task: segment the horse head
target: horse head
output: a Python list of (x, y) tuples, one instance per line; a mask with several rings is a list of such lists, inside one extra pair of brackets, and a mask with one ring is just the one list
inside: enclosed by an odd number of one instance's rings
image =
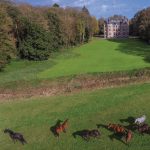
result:
[(112, 128), (113, 124), (109, 123), (108, 125), (108, 129)]
[(9, 129), (5, 129), (4, 132), (4, 133), (8, 133), (13, 134), (13, 131)]

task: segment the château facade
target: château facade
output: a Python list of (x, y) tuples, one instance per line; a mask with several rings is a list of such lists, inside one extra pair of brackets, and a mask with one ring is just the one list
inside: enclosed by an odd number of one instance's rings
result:
[(105, 21), (104, 28), (104, 38), (128, 38), (129, 36), (129, 22), (128, 18), (124, 17), (126, 16), (120, 16), (116, 15), (114, 16), (109, 18)]

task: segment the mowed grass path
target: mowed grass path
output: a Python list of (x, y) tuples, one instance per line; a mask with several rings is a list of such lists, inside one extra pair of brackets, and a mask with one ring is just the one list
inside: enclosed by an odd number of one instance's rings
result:
[(5, 68), (4, 72), (0, 73), (0, 84), (14, 81), (25, 80), (34, 80), (41, 79), (54, 78), (72, 75), (84, 74), (88, 73), (103, 72), (118, 71), (129, 70), (146, 67), (150, 66), (150, 63), (144, 61), (144, 56), (148, 52), (150, 52), (150, 46), (145, 43), (138, 40), (129, 39), (127, 40), (119, 40), (111, 41), (99, 39), (95, 39), (89, 43), (73, 49), (67, 51), (60, 54), (55, 57), (51, 58), (47, 61), (38, 62), (26, 61), (14, 61)]
[[(72, 75), (77, 74), (81, 74), (97, 72), (105, 72), (116, 71), (129, 70), (146, 67), (146, 66), (150, 66), (150, 64), (147, 63), (143, 60), (144, 58), (140, 56), (131, 55), (121, 52), (120, 46), (122, 45), (119, 40), (115, 42), (106, 40), (99, 40), (97, 39), (87, 44), (73, 50), (75, 56), (71, 58), (66, 59), (65, 57), (61, 57), (57, 60), (57, 64), (51, 68), (46, 70), (39, 74), (39, 77), (44, 78), (52, 78), (56, 77)], [(150, 46), (147, 46), (146, 44), (136, 40), (127, 40), (125, 41), (129, 44), (126, 48), (127, 50), (131, 48), (130, 52), (131, 50), (136, 51), (134, 49), (138, 48), (138, 44), (141, 48), (141, 44), (145, 49), (148, 48), (150, 52)]]
[[(102, 127), (98, 130), (100, 130), (102, 135), (100, 139), (92, 139), (88, 142), (83, 141), (80, 137), (73, 138), (72, 133), (79, 130), (86, 129), (91, 129), (96, 128), (96, 124), (102, 124), (106, 125), (109, 123), (120, 123), (120, 119), (125, 119), (129, 117), (136, 117), (140, 116), (144, 114), (147, 116), (147, 123), (150, 123), (150, 84), (144, 84), (140, 85), (137, 85), (120, 88), (109, 89), (93, 91), (94, 92), (81, 92), (83, 93), (68, 96), (64, 96), (44, 98), (36, 98), (25, 101), (1, 102), (0, 105), (0, 128), (1, 132), (0, 137), (0, 149), (3, 150), (49, 150), (96, 150), (100, 149), (105, 150), (127, 150), (125, 149), (134, 150), (149, 150), (150, 145), (149, 138), (150, 140), (150, 135), (146, 135), (142, 136), (135, 132), (132, 140), (128, 146), (116, 139), (112, 140), (108, 137), (113, 133)], [(69, 128), (66, 134), (61, 134), (59, 138), (54, 137), (50, 131), (50, 127), (55, 124), (58, 119), (63, 120), (67, 118), (69, 118)], [(19, 143), (14, 144), (7, 135), (4, 134), (2, 130), (6, 128), (10, 128), (16, 131), (23, 133), (28, 143), (27, 145), (23, 146)], [(124, 123), (124, 125), (128, 125), (128, 123)]]

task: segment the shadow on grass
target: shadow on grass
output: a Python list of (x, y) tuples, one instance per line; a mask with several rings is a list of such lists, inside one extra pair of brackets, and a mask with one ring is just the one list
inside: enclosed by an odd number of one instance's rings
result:
[(73, 133), (72, 134), (73, 137), (76, 138), (76, 136), (80, 136), (83, 140), (88, 141), (89, 141), (88, 137), (86, 136), (88, 131), (89, 130), (80, 130), (82, 131), (77, 131)]
[(135, 118), (131, 116), (129, 117), (124, 119), (120, 119), (120, 122), (123, 123), (125, 122), (130, 124), (134, 124)]
[(128, 125), (123, 127), (125, 127), (125, 128), (132, 131), (133, 132), (135, 132), (137, 128), (138, 127), (134, 124), (135, 118), (131, 116), (129, 117), (124, 119), (120, 119), (121, 124), (122, 123), (126, 122), (124, 123), (128, 123)]
[(126, 145), (128, 145), (125, 141), (124, 143), (123, 137), (125, 136), (121, 133), (114, 133), (110, 135), (109, 134), (109, 138), (113, 141), (115, 139), (122, 143)]
[(127, 54), (133, 55), (140, 56), (144, 57), (144, 61), (145, 61), (150, 63), (150, 45), (149, 45), (145, 42), (138, 39), (108, 39), (108, 41), (119, 43), (119, 45), (116, 50), (120, 51)]
[(123, 139), (124, 138), (124, 134), (122, 133), (114, 133), (114, 130), (113, 129), (109, 129), (108, 126), (108, 125), (101, 124), (97, 124), (97, 128), (101, 128), (100, 127), (107, 129), (108, 131), (113, 132), (112, 134), (107, 137), (111, 138), (109, 139), (113, 141), (115, 139), (124, 144), (127, 145), (126, 141), (125, 143)]

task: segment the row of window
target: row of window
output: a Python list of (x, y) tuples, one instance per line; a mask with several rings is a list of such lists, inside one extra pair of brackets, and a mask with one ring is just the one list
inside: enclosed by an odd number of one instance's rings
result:
[(124, 35), (128, 35), (129, 34), (125, 32), (123, 33), (115, 33), (113, 34), (109, 33), (109, 36), (113, 35), (116, 36)]
[(128, 28), (128, 26), (108, 26), (108, 28)]
[(110, 29), (108, 30), (109, 32), (114, 31), (118, 32), (123, 31), (128, 31), (128, 29), (111, 29), (113, 30)]

